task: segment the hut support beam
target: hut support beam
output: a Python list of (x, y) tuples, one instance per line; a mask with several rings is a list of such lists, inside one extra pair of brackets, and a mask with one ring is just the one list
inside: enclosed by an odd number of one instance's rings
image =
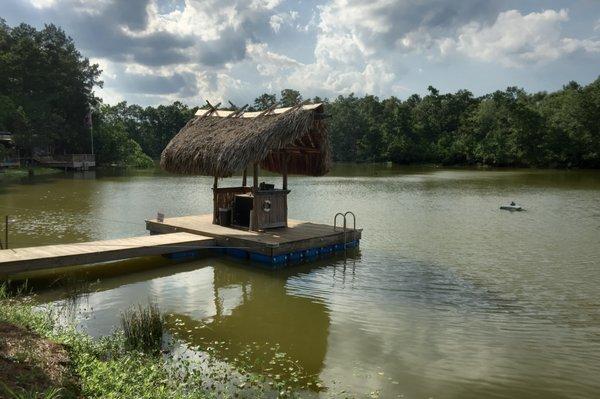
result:
[(286, 151), (284, 150), (281, 155), (282, 161), (282, 186), (283, 190), (287, 190), (288, 182), (287, 167), (288, 159), (288, 155)]
[(243, 171), (242, 182), (242, 187), (246, 187), (247, 183), (247, 169), (246, 167)]
[[(250, 223), (249, 230), (257, 230), (258, 222), (258, 214), (256, 210), (258, 209), (258, 202), (257, 197), (258, 196), (254, 195), (253, 202), (253, 209), (250, 213)], [(253, 188), (252, 192), (256, 194), (258, 190), (259, 168), (258, 170), (259, 165), (256, 161), (253, 165)]]
[(218, 177), (214, 175), (213, 190), (213, 224), (218, 224), (218, 219), (217, 198), (218, 192), (217, 194), (218, 182)]
[(258, 178), (259, 180), (258, 171), (258, 163), (255, 162), (253, 165), (253, 188), (255, 191), (258, 190)]

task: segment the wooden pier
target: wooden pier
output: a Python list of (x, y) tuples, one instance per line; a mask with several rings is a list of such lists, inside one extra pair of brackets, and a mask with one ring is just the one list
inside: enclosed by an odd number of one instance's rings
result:
[(95, 154), (66, 154), (64, 155), (59, 155), (35, 157), (32, 159), (41, 166), (50, 168), (67, 169), (81, 171), (86, 171), (95, 167)]
[(288, 219), (288, 227), (258, 231), (251, 231), (212, 224), (213, 214), (202, 215), (167, 218), (160, 222), (156, 220), (146, 220), (146, 226), (152, 235), (100, 241), (0, 250), (0, 276), (5, 276), (39, 270), (112, 261), (144, 256), (180, 254), (194, 254), (197, 250), (210, 248), (224, 254), (279, 266), (288, 262), (307, 259), (358, 246), (362, 230), (335, 228), (333, 226)]
[(168, 254), (193, 251), (214, 246), (216, 241), (210, 237), (182, 232), (155, 236), (145, 236), (90, 242), (54, 245), (34, 247), (0, 250), (0, 275), (7, 275), (38, 270), (119, 260), (136, 257)]
[(155, 219), (146, 221), (146, 228), (153, 234), (185, 232), (214, 238), (217, 247), (221, 247), (230, 255), (249, 258), (258, 261), (268, 263), (283, 263), (290, 260), (296, 260), (306, 257), (332, 252), (336, 250), (357, 246), (362, 234), (362, 229), (348, 229), (344, 232), (340, 226), (336, 230), (333, 226), (289, 219), (287, 227), (254, 231), (221, 226), (213, 223), (213, 214), (208, 214), (201, 215), (166, 218), (161, 222)]

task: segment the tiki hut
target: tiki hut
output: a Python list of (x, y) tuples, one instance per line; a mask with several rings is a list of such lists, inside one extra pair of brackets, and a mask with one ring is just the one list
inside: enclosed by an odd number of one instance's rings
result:
[[(168, 172), (181, 174), (214, 176), (213, 194), (214, 198), (213, 223), (254, 230), (287, 226), (287, 173), (315, 176), (325, 175), (330, 169), (330, 153), (323, 104), (301, 104), (290, 108), (273, 108), (259, 112), (230, 111), (218, 110), (212, 106), (207, 110), (199, 110), (196, 114), (169, 143), (161, 155), (161, 167)], [(259, 183), (259, 165), (261, 169), (281, 174), (283, 178), (281, 188), (276, 188), (271, 184)], [(218, 188), (218, 178), (231, 176), (237, 173), (242, 173), (242, 186)], [(253, 171), (253, 186), (247, 186), (247, 170), (251, 166)]]

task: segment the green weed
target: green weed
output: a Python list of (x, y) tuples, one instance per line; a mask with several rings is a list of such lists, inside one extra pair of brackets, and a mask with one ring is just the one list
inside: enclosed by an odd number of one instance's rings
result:
[(57, 399), (61, 398), (61, 392), (64, 390), (61, 388), (53, 387), (43, 392), (39, 392), (35, 390), (28, 391), (23, 389), (13, 390), (11, 389), (2, 382), (2, 388), (5, 393), (9, 399)]
[(121, 325), (125, 340), (125, 344), (128, 349), (133, 349), (151, 353), (157, 353), (161, 350), (164, 325), (164, 318), (156, 304), (150, 303), (146, 308), (141, 305), (131, 308), (121, 314)]

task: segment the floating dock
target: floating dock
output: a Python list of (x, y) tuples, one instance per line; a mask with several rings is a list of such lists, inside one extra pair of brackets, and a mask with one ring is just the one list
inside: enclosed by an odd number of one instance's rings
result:
[(288, 227), (258, 231), (252, 231), (213, 224), (213, 214), (208, 214), (201, 215), (165, 218), (162, 222), (155, 219), (146, 221), (146, 228), (153, 234), (159, 234), (185, 232), (213, 238), (217, 248), (230, 255), (270, 264), (281, 264), (291, 261), (295, 261), (358, 246), (361, 237), (362, 229), (345, 229), (328, 225), (288, 219)]
[(220, 253), (276, 266), (280, 266), (290, 262), (299, 261), (359, 246), (362, 229), (344, 229), (322, 224), (293, 220), (288, 220), (288, 227), (258, 231), (253, 231), (221, 226), (212, 223), (213, 214), (167, 218), (162, 221), (154, 220), (146, 220), (146, 227), (152, 235), (100, 241), (0, 250), (0, 276), (40, 270), (112, 261), (144, 256), (165, 255), (174, 258), (194, 256), (200, 249), (212, 249)]
[(181, 253), (186, 253), (215, 246), (215, 240), (209, 237), (182, 232), (180, 233), (155, 236), (145, 236), (90, 242), (0, 250), (0, 275), (7, 275), (37, 270), (111, 261), (126, 259), (135, 257)]

